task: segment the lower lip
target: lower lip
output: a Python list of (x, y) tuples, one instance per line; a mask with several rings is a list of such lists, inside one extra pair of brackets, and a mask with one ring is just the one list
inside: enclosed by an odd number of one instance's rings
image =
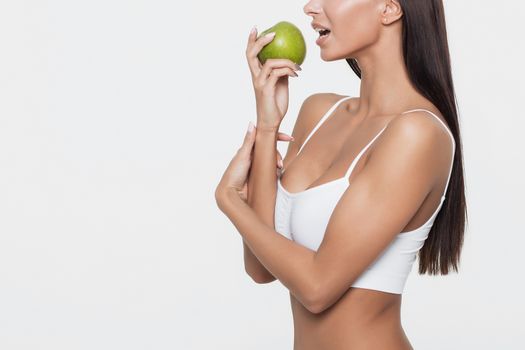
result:
[(316, 44), (318, 45), (322, 45), (331, 34), (331, 33), (328, 34), (320, 37), (316, 40)]

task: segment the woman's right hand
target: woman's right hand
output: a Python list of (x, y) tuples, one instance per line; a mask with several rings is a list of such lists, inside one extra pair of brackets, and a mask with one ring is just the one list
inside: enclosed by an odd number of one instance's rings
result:
[(288, 109), (288, 76), (298, 76), (294, 71), (301, 70), (299, 66), (292, 61), (287, 59), (267, 59), (263, 66), (257, 56), (263, 47), (273, 40), (273, 36), (268, 35), (257, 38), (257, 31), (255, 30), (250, 34), (246, 51), (246, 55), (251, 74), (256, 97), (257, 113), (257, 125), (262, 129), (277, 131)]

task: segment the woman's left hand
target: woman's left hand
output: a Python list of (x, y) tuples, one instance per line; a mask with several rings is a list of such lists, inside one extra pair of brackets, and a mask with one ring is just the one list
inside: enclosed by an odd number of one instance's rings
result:
[[(245, 135), (243, 143), (230, 162), (221, 179), (216, 189), (215, 194), (217, 200), (220, 200), (220, 198), (227, 190), (232, 189), (236, 190), (242, 200), (247, 201), (248, 193), (248, 178), (252, 163), (252, 159), (256, 136), (256, 128), (254, 124), (250, 122), (248, 130)], [(293, 137), (280, 132), (278, 134), (277, 140), (284, 141), (293, 141)], [(282, 158), (279, 152), (277, 150), (277, 167), (282, 169)]]

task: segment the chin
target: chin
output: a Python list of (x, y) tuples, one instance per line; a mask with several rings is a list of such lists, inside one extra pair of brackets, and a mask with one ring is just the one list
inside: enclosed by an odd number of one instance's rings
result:
[(328, 51), (325, 49), (321, 49), (321, 51), (320, 56), (323, 61), (327, 62), (336, 61), (342, 59), (344, 58), (342, 57), (334, 56), (329, 54), (325, 51)]

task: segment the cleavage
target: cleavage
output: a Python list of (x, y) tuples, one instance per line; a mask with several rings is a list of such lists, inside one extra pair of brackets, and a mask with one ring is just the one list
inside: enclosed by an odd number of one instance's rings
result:
[[(294, 187), (283, 183), (283, 178), (280, 179), (282, 185), (288, 192), (293, 193), (303, 192), (312, 188), (320, 186), (343, 177), (353, 161), (361, 151), (380, 129), (377, 125), (361, 125), (354, 126), (350, 132), (339, 132), (335, 130), (339, 125), (330, 126), (328, 129), (319, 128), (303, 148), (300, 153), (291, 160), (289, 166), (293, 169), (295, 163), (295, 167), (299, 166), (299, 170), (293, 172), (298, 173), (321, 174), (311, 182), (308, 187), (301, 190), (292, 189), (288, 187)], [(349, 177), (355, 176), (366, 162), (369, 156), (371, 150), (375, 145), (375, 141), (362, 155)], [(292, 182), (301, 183), (300, 179), (293, 180), (295, 174), (291, 174)], [(281, 176), (289, 172), (287, 167)], [(326, 140), (335, 140), (328, 145)], [(319, 183), (320, 180), (324, 182)]]
[[(293, 158), (290, 162), (289, 167), (284, 169), (283, 175), (288, 174), (283, 184), (283, 177), (281, 177), (281, 184), (288, 192), (293, 193), (302, 192), (327, 183), (340, 178), (344, 175), (345, 171), (343, 168), (344, 159), (341, 159), (341, 153), (345, 148), (348, 137), (340, 134), (333, 137), (327, 136), (323, 139), (311, 137), (300, 153)], [(301, 174), (320, 174), (311, 181), (308, 186), (302, 189), (296, 189), (290, 187), (288, 183), (288, 177), (291, 177), (291, 181), (296, 184), (300, 184), (308, 181), (301, 181)], [(337, 140), (327, 145), (327, 139)], [(336, 142), (342, 138), (347, 139), (342, 141)], [(288, 168), (292, 169), (291, 174)], [(317, 183), (321, 180), (324, 183)], [(346, 165), (348, 167), (350, 163)]]

